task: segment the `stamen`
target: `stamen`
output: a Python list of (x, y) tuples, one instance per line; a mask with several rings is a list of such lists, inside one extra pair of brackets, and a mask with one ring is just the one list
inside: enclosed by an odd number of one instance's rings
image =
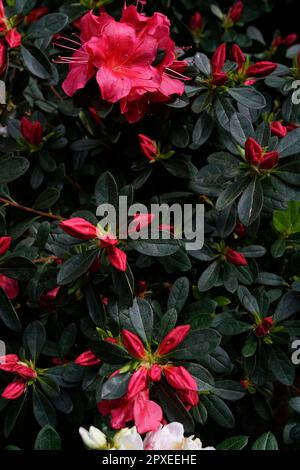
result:
[(173, 74), (179, 79), (186, 81), (186, 80), (190, 80), (191, 79), (178, 72), (169, 68), (164, 69), (166, 70), (166, 74), (170, 76), (172, 79), (172, 75), (170, 74)]

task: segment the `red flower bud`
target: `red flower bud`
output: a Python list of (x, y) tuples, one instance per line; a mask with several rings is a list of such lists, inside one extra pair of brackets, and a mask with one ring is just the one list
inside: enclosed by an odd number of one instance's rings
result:
[(247, 70), (247, 76), (250, 77), (264, 77), (272, 73), (277, 68), (277, 64), (267, 61), (262, 61), (250, 66)]
[(17, 364), (19, 361), (19, 360), (18, 356), (14, 354), (9, 354), (11, 355), (8, 355), (0, 357), (0, 370), (7, 372), (13, 373)]
[(272, 135), (274, 135), (280, 138), (283, 138), (287, 133), (288, 132), (286, 127), (280, 122), (279, 121), (275, 121), (270, 124), (271, 131)]
[(198, 393), (198, 386), (196, 381), (187, 370), (183, 367), (172, 367), (167, 367), (164, 371), (165, 377), (167, 381), (179, 394), (183, 392), (182, 400), (193, 406), (197, 404), (199, 400)]
[(139, 359), (144, 359), (145, 357), (145, 351), (144, 346), (142, 342), (138, 336), (131, 332), (127, 330), (123, 330), (121, 333), (124, 345), (127, 350), (132, 357)]
[(43, 136), (43, 128), (40, 122), (37, 121), (33, 122), (28, 119), (29, 118), (23, 117), (21, 120), (21, 133), (23, 138), (30, 144), (34, 146), (36, 146), (40, 144), (42, 140)]
[(248, 263), (244, 255), (236, 251), (229, 248), (226, 254), (226, 257), (227, 261), (236, 266), (244, 266), (248, 265)]
[(5, 45), (1, 40), (0, 45), (0, 75), (2, 75), (5, 71), (7, 67), (7, 50)]
[(23, 380), (18, 380), (14, 382), (13, 382), (6, 387), (1, 396), (6, 399), (9, 400), (13, 400), (17, 399), (25, 393), (26, 387), (26, 382)]
[(255, 333), (257, 337), (263, 337), (268, 335), (273, 325), (273, 318), (271, 317), (267, 317), (263, 319), (262, 319), (261, 323), (256, 327)]
[(47, 7), (37, 7), (39, 8), (35, 8), (26, 16), (25, 21), (28, 24), (30, 24), (36, 21), (45, 15), (49, 12), (49, 8)]
[(0, 256), (4, 256), (6, 254), (10, 247), (12, 240), (12, 238), (10, 237), (1, 237), (0, 240)]
[(297, 40), (298, 39), (298, 35), (295, 33), (293, 33), (288, 35), (282, 39), (282, 44), (288, 47), (289, 47), (294, 44)]
[(147, 382), (148, 372), (146, 368), (145, 367), (141, 367), (133, 374), (129, 382), (127, 392), (127, 398), (130, 400), (134, 398), (138, 393), (146, 389), (147, 387)]
[(240, 0), (239, 0), (229, 9), (228, 16), (231, 20), (233, 23), (237, 23), (240, 19), (242, 15), (243, 11), (243, 2)]
[(297, 124), (291, 123), (287, 125), (286, 128), (288, 132), (291, 132), (299, 127)]
[(190, 18), (189, 23), (189, 27), (191, 31), (198, 31), (201, 29), (202, 23), (202, 16), (200, 12), (195, 12), (193, 16)]
[(172, 351), (177, 348), (177, 346), (183, 342), (187, 336), (190, 330), (190, 325), (182, 325), (184, 326), (179, 326), (169, 332), (165, 338), (163, 340), (157, 350), (157, 355), (162, 356), (166, 355)]
[(18, 296), (19, 292), (19, 288), (18, 281), (15, 280), (7, 277), (6, 275), (0, 274), (0, 286), (3, 290), (9, 299), (12, 300), (16, 298)]
[(158, 156), (158, 150), (156, 142), (145, 135), (139, 133), (138, 137), (140, 141), (140, 148), (145, 157), (149, 159), (150, 161), (154, 161)]
[(25, 364), (21, 363), (18, 363), (15, 367), (14, 372), (18, 374), (22, 378), (27, 380), (34, 379), (37, 377), (37, 373), (30, 367)]
[(231, 60), (237, 63), (239, 71), (241, 69), (242, 69), (246, 59), (241, 49), (237, 44), (233, 44), (232, 48), (231, 49), (230, 56)]
[(100, 359), (96, 357), (94, 353), (91, 351), (86, 351), (75, 359), (74, 363), (77, 365), (84, 366), (82, 367), (87, 367), (94, 366), (102, 364), (101, 363)]
[(247, 230), (244, 224), (240, 223), (238, 223), (235, 228), (234, 231), (235, 234), (240, 237), (245, 237), (247, 234)]
[(108, 249), (108, 259), (111, 265), (118, 270), (122, 272), (126, 272), (127, 268), (127, 256), (123, 251), (116, 247), (113, 247)]
[(91, 240), (97, 238), (97, 228), (89, 222), (84, 219), (80, 218), (73, 218), (66, 221), (60, 223), (60, 228), (65, 231), (68, 235), (81, 240)]
[(226, 73), (222, 72), (215, 71), (212, 76), (212, 80), (211, 83), (216, 86), (220, 86), (224, 85), (227, 81), (228, 80), (228, 76)]
[(162, 372), (162, 371), (159, 365), (155, 364), (154, 364), (150, 370), (148, 371), (148, 375), (151, 380), (151, 381), (155, 382), (159, 382), (161, 380)]
[(257, 143), (255, 139), (251, 138), (250, 138), (246, 141), (245, 146), (245, 157), (248, 162), (255, 165), (259, 163), (262, 157), (263, 151), (262, 147)]
[(213, 71), (214, 72), (221, 71), (224, 66), (226, 58), (226, 43), (223, 43), (217, 48), (213, 55), (211, 60)]
[(263, 169), (266, 170), (274, 168), (278, 163), (279, 159), (279, 154), (277, 151), (273, 151), (265, 154), (262, 159), (259, 166)]

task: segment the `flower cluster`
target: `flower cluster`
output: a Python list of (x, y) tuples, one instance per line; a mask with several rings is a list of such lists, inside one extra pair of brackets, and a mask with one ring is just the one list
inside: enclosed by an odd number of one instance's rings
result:
[(170, 22), (165, 15), (156, 12), (151, 18), (139, 13), (134, 5), (127, 7), (125, 5), (120, 23), (106, 13), (95, 16), (91, 11), (80, 20), (80, 43), (72, 58), (59, 58), (70, 64), (70, 71), (67, 78), (63, 84), (63, 88), (66, 94), (71, 96), (78, 90), (84, 87), (91, 78), (95, 76), (101, 92), (102, 99), (111, 103), (120, 102), (121, 113), (125, 115), (129, 122), (135, 122), (141, 119), (149, 107), (150, 103), (168, 102), (173, 96), (182, 95), (184, 90), (181, 71), (185, 64), (176, 62), (174, 42), (170, 38)]
[[(14, 299), (18, 296), (19, 292), (19, 288), (18, 283), (16, 280), (9, 277), (4, 274), (0, 274), (0, 287), (6, 294), (9, 299)], [(0, 258), (5, 255), (6, 255), (10, 248), (12, 242), (12, 238), (11, 237), (3, 236), (5, 237), (0, 237)]]
[[(126, 394), (120, 398), (111, 400), (102, 400), (98, 405), (98, 409), (102, 415), (111, 415), (111, 426), (115, 429), (120, 429), (133, 420), (138, 430), (141, 434), (151, 431), (156, 431), (163, 420), (163, 412), (159, 405), (150, 399), (151, 384), (165, 381), (175, 392), (187, 409), (197, 405), (199, 400), (197, 383), (185, 367), (174, 365), (171, 361), (170, 355), (186, 338), (190, 330), (190, 325), (180, 326), (172, 330), (162, 341), (154, 353), (149, 346), (146, 349), (139, 337), (130, 331), (123, 330), (121, 334), (122, 338), (122, 344), (132, 358), (134, 371), (131, 376), (128, 385)], [(119, 374), (122, 374), (122, 370), (114, 373), (113, 377)]]
[(144, 438), (138, 432), (136, 427), (130, 428), (125, 428), (118, 432), (109, 443), (104, 433), (98, 429), (92, 426), (87, 430), (81, 427), (79, 430), (80, 435), (86, 447), (90, 450), (104, 450), (108, 449), (113, 450), (173, 450), (185, 450), (189, 451), (208, 450), (215, 450), (214, 447), (203, 447), (201, 440), (193, 436), (185, 437), (183, 427), (181, 423), (174, 422), (167, 425), (162, 426), (155, 432), (147, 433)]
[(24, 394), (27, 388), (28, 382), (34, 382), (37, 377), (37, 373), (34, 369), (32, 363), (26, 363), (21, 361), (17, 355), (12, 354), (0, 358), (0, 370), (10, 373), (15, 374), (16, 377), (14, 381), (9, 384), (2, 393), (1, 397), (7, 400), (14, 400), (18, 398)]

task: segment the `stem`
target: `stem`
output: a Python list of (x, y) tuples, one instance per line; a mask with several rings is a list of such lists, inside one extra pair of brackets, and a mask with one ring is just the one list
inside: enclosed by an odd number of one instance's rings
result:
[(55, 220), (60, 221), (64, 220), (64, 218), (60, 216), (33, 209), (19, 204), (17, 202), (8, 200), (9, 199), (0, 198), (0, 203), (2, 203), (8, 206), (14, 207), (14, 208), (28, 212), (33, 213), (40, 216), (49, 218)]
[(44, 264), (52, 262), (59, 260), (60, 259), (56, 256), (48, 256), (50, 257), (41, 258), (34, 260), (34, 263), (37, 264)]

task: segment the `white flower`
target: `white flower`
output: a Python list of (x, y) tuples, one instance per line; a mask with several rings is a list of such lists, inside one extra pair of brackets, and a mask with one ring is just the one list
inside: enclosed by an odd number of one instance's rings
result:
[(192, 437), (186, 438), (184, 439), (183, 444), (181, 448), (183, 450), (215, 450), (215, 448), (211, 447), (209, 447), (203, 448), (201, 440), (198, 438), (194, 438), (194, 436), (190, 436)]
[(92, 426), (89, 429), (89, 431), (84, 428), (80, 427), (79, 432), (84, 443), (87, 448), (91, 450), (103, 450), (107, 448), (107, 442), (105, 434), (98, 429)]
[(131, 428), (125, 428), (120, 431), (115, 435), (113, 440), (114, 450), (143, 450), (143, 441), (139, 433), (137, 431), (135, 426)]
[(181, 449), (184, 441), (184, 430), (183, 425), (179, 423), (174, 422), (160, 428), (157, 432), (148, 433), (145, 439), (144, 444), (144, 450), (177, 450)]

